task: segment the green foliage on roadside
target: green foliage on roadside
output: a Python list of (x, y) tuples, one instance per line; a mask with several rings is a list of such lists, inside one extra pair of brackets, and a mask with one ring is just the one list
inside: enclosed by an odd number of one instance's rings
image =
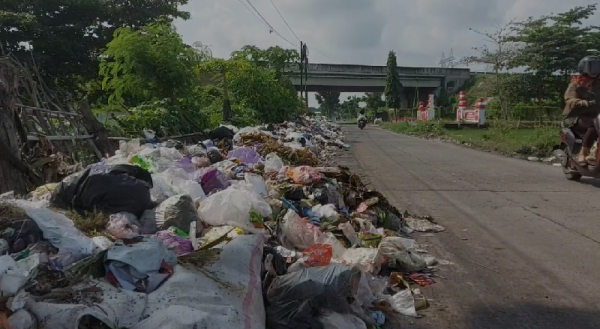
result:
[(191, 91), (200, 83), (196, 68), (203, 61), (208, 60), (208, 55), (184, 43), (180, 35), (167, 24), (150, 24), (139, 29), (123, 28), (116, 30), (114, 38), (108, 45), (100, 65), (99, 75), (102, 79), (102, 88), (109, 96), (109, 104), (118, 104), (126, 106), (136, 106), (145, 102), (166, 99), (176, 102), (180, 98), (190, 96)]
[(0, 9), (0, 41), (4, 51), (13, 53), (23, 63), (35, 62), (48, 85), (55, 85), (72, 92), (78, 91), (79, 85), (97, 77), (100, 53), (113, 38), (113, 34), (118, 28), (127, 27), (136, 29), (160, 20), (168, 24), (177, 19), (189, 19), (189, 13), (179, 10), (180, 6), (187, 4), (189, 0), (174, 0), (170, 1), (156, 0), (84, 0), (3, 0)]
[(513, 122), (502, 120), (491, 121), (487, 129), (480, 129), (465, 127), (462, 129), (446, 129), (441, 121), (410, 123), (391, 123), (387, 122), (382, 125), (383, 128), (400, 133), (429, 138), (442, 138), (448, 140), (457, 142), (485, 150), (498, 152), (509, 155), (537, 156), (541, 157), (550, 156), (554, 146), (558, 144), (560, 140), (558, 133), (559, 129), (554, 125), (539, 125), (533, 128), (518, 129), (518, 122)]

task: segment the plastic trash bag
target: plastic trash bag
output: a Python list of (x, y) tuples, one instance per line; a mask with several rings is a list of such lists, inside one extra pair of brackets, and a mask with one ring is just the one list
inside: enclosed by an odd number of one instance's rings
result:
[(150, 192), (153, 199), (159, 203), (162, 202), (168, 198), (181, 194), (185, 194), (190, 195), (194, 201), (200, 200), (205, 197), (204, 191), (199, 191), (203, 188), (196, 183), (190, 180), (187, 172), (181, 168), (172, 167), (159, 174), (153, 174), (152, 178), (154, 182), (154, 186)]
[(265, 173), (273, 172), (277, 172), (278, 171), (285, 166), (284, 165), (284, 164), (280, 157), (275, 153), (269, 153), (265, 158), (264, 169)]
[(163, 230), (165, 231), (160, 231), (155, 234), (163, 243), (169, 249), (173, 251), (178, 257), (181, 256), (186, 255), (193, 252), (194, 248), (191, 241), (189, 239), (181, 237), (169, 230)]
[(51, 197), (50, 204), (55, 207), (63, 209), (72, 209), (80, 213), (97, 210), (105, 212), (109, 214), (121, 212), (130, 212), (137, 216), (141, 215), (145, 209), (149, 208), (151, 201), (150, 189), (152, 185), (152, 180), (150, 174), (140, 167), (128, 165), (114, 165), (105, 173), (91, 174), (92, 167), (70, 180), (61, 182)]
[(307, 166), (300, 166), (298, 167), (292, 168), (287, 172), (287, 176), (293, 180), (297, 184), (308, 185), (319, 182), (322, 178), (321, 174), (318, 170), (313, 167)]
[(209, 195), (217, 191), (222, 190), (229, 186), (229, 180), (227, 176), (222, 172), (218, 169), (213, 167), (201, 169), (195, 173), (193, 178), (196, 182), (200, 184), (202, 188), (206, 195)]
[(426, 268), (427, 264), (423, 257), (412, 248), (410, 244), (412, 240), (399, 237), (384, 237), (379, 247), (379, 249), (383, 256), (393, 259), (405, 270), (411, 272), (417, 272)]
[(318, 215), (321, 218), (332, 220), (338, 220), (340, 217), (339, 213), (335, 210), (335, 206), (332, 204), (327, 204), (325, 205), (317, 205), (312, 208), (312, 211)]
[(165, 230), (172, 226), (177, 227), (185, 231), (188, 231), (192, 222), (198, 222), (198, 216), (196, 206), (190, 196), (181, 194), (172, 197), (166, 200), (156, 208), (156, 224), (159, 230)]
[(275, 278), (267, 292), (266, 297), (269, 304), (266, 310), (267, 316), (267, 327), (273, 329), (306, 329), (321, 328), (318, 319), (313, 316), (327, 310), (344, 314), (351, 313), (351, 304), (347, 301), (355, 299), (355, 291), (357, 291), (361, 276), (360, 269), (352, 268), (342, 264), (331, 264), (323, 267), (304, 268), (292, 273)]
[(117, 241), (112, 247), (108, 249), (105, 260), (105, 266), (107, 273), (107, 280), (115, 286), (127, 290), (149, 293), (153, 291), (173, 273), (173, 269), (177, 262), (175, 254), (166, 247), (157, 237), (149, 236), (144, 236), (141, 241), (127, 245), (122, 241)]
[(322, 239), (323, 233), (315, 226), (299, 216), (294, 210), (288, 208), (288, 210), (284, 217), (282, 227), (282, 234), (281, 241), (283, 246), (292, 250), (296, 248), (302, 250), (310, 247)]
[(223, 160), (223, 157), (219, 149), (215, 147), (209, 147), (207, 151), (207, 156), (211, 163), (214, 164), (219, 162)]
[(200, 217), (203, 222), (212, 226), (218, 226), (229, 225), (241, 228), (248, 232), (259, 233), (263, 231), (256, 229), (250, 220), (250, 210), (259, 214), (264, 218), (268, 217), (272, 214), (272, 210), (269, 204), (259, 195), (252, 191), (229, 188), (214, 194), (202, 201), (198, 210)]
[(380, 272), (382, 263), (383, 263), (383, 258), (381, 254), (378, 249), (370, 248), (351, 248), (347, 249), (340, 259), (343, 263), (350, 264), (359, 268), (364, 272), (373, 274), (377, 274)]
[(247, 164), (254, 164), (262, 162), (262, 158), (253, 148), (249, 147), (241, 147), (231, 151), (228, 155), (228, 159), (239, 159), (242, 163)]
[(404, 289), (397, 293), (392, 296), (387, 296), (387, 300), (391, 305), (394, 310), (395, 311), (403, 315), (414, 317), (417, 317), (418, 315), (416, 311), (414, 298), (410, 289)]
[(141, 225), (138, 221), (137, 217), (130, 213), (123, 212), (110, 215), (109, 220), (106, 227), (106, 231), (113, 236), (118, 239), (130, 239), (141, 234)]
[(263, 178), (260, 176), (256, 174), (249, 173), (245, 173), (244, 176), (244, 180), (255, 193), (259, 194), (262, 198), (266, 199), (268, 197), (268, 193), (267, 186)]

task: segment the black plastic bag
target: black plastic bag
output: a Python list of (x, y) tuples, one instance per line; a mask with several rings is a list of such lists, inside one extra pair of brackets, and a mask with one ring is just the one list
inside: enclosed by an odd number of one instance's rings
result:
[(358, 286), (362, 274), (358, 268), (352, 268), (342, 264), (331, 264), (327, 266), (307, 268), (276, 278), (269, 288), (266, 297), (269, 304), (266, 309), (267, 319), (267, 328), (272, 329), (323, 329), (317, 318), (322, 311), (326, 309), (343, 314), (351, 313), (351, 308)]
[(111, 214), (122, 212), (128, 212), (140, 217), (145, 210), (151, 208), (152, 204), (150, 193), (152, 182), (151, 176), (147, 171), (140, 167), (129, 165), (118, 165), (112, 167), (105, 173), (90, 175), (91, 167), (68, 180), (63, 181), (55, 190), (50, 200), (52, 206), (63, 209), (72, 209), (82, 214), (96, 210)]

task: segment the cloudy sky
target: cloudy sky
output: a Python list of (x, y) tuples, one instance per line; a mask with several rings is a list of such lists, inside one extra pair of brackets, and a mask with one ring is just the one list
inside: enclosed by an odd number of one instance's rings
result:
[[(399, 65), (438, 67), (443, 51), (447, 56), (452, 48), (456, 59), (472, 54), (471, 47), (484, 44), (483, 38), (468, 29), (493, 30), (494, 25), (502, 24), (514, 19), (523, 20), (528, 17), (566, 11), (575, 6), (595, 3), (590, 0), (573, 0), (569, 1), (551, 0), (408, 0), (249, 0), (262, 16), (283, 38), (274, 33), (269, 33), (269, 28), (259, 19), (247, 0), (192, 0), (184, 9), (190, 12), (193, 19), (175, 24), (187, 43), (199, 41), (210, 46), (215, 57), (228, 57), (231, 52), (249, 44), (265, 48), (275, 45), (292, 48), (291, 43), (299, 46), (298, 40), (279, 15), (273, 3), (298, 37), (308, 45), (310, 52), (309, 60), (313, 63), (331, 63), (384, 65), (390, 49), (396, 51)], [(595, 23), (600, 25), (600, 18), (595, 18)]]

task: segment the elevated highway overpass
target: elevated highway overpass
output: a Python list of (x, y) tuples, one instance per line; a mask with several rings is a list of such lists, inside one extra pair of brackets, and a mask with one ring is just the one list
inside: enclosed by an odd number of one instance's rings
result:
[[(383, 92), (385, 88), (385, 81), (388, 70), (386, 66), (353, 65), (337, 64), (319, 64), (315, 63), (308, 66), (308, 72), (307, 91), (312, 92), (322, 92), (326, 91), (337, 92)], [(404, 89), (404, 96), (403, 103), (408, 107), (412, 106), (416, 101), (427, 101), (427, 95), (432, 93), (437, 94), (445, 86), (450, 91), (460, 87), (471, 77), (471, 71), (467, 68), (412, 67), (399, 66), (397, 70)], [(291, 80), (294, 86), (300, 91), (300, 76), (293, 75)], [(299, 73), (299, 68), (291, 65), (290, 71)]]

